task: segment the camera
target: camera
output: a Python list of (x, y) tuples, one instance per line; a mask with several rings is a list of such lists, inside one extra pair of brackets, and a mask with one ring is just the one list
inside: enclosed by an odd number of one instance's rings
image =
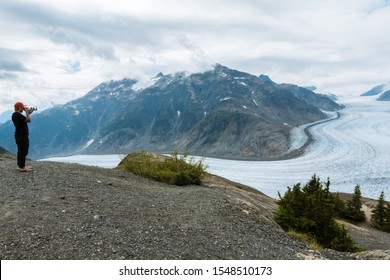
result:
[(24, 107), (24, 110), (29, 112), (30, 115), (31, 113), (38, 110), (37, 107)]

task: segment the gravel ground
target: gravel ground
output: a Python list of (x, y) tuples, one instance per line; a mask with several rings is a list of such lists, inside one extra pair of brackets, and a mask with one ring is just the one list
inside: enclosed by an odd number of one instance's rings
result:
[(48, 162), (28, 162), (35, 168), (33, 172), (19, 173), (14, 159), (0, 158), (0, 259), (144, 259), (288, 259), (357, 259), (363, 257), (327, 250), (319, 252), (313, 250), (305, 243), (291, 237), (272, 221), (272, 213), (276, 206), (274, 200), (254, 190), (215, 176), (208, 176), (204, 186), (177, 187), (155, 182), (135, 176), (125, 171), (72, 164)]

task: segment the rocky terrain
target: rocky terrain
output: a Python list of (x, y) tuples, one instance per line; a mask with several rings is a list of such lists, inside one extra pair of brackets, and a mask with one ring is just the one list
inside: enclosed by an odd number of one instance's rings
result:
[(343, 253), (330, 250), (316, 251), (310, 248), (305, 242), (295, 239), (281, 229), (273, 220), (273, 212), (276, 206), (275, 201), (259, 192), (250, 188), (210, 174), (201, 186), (178, 187), (155, 182), (135, 176), (125, 171), (72, 164), (48, 162), (29, 162), (35, 171), (22, 173), (17, 170), (14, 159), (2, 157), (0, 161), (0, 259), (276, 259), (389, 259), (390, 241), (389, 234), (354, 225), (348, 227), (356, 229), (351, 233), (361, 246), (365, 247), (371, 251), (358, 254)]

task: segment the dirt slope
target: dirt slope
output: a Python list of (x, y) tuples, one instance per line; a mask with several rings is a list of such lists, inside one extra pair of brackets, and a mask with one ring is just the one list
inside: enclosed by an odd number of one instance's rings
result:
[(190, 186), (184, 187), (170, 186), (137, 177), (124, 171), (72, 164), (45, 162), (29, 162), (34, 168), (34, 172), (24, 173), (17, 171), (14, 159), (0, 159), (0, 259), (7, 259), (314, 259), (353, 259), (357, 256), (327, 250), (319, 252), (310, 249), (306, 243), (291, 237), (281, 229), (272, 219), (276, 205), (274, 200), (248, 187), (211, 175), (205, 181), (204, 186)]

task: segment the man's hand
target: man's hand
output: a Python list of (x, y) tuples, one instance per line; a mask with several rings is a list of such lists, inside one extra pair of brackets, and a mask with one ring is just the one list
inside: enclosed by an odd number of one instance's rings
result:
[(31, 121), (30, 112), (31, 114), (31, 109), (26, 107), (25, 109), (24, 107), (25, 114), (26, 112), (26, 117), (25, 121), (26, 123), (30, 123)]
[(25, 107), (24, 110), (25, 111), (27, 116), (31, 114), (33, 110), (31, 108), (27, 107)]

